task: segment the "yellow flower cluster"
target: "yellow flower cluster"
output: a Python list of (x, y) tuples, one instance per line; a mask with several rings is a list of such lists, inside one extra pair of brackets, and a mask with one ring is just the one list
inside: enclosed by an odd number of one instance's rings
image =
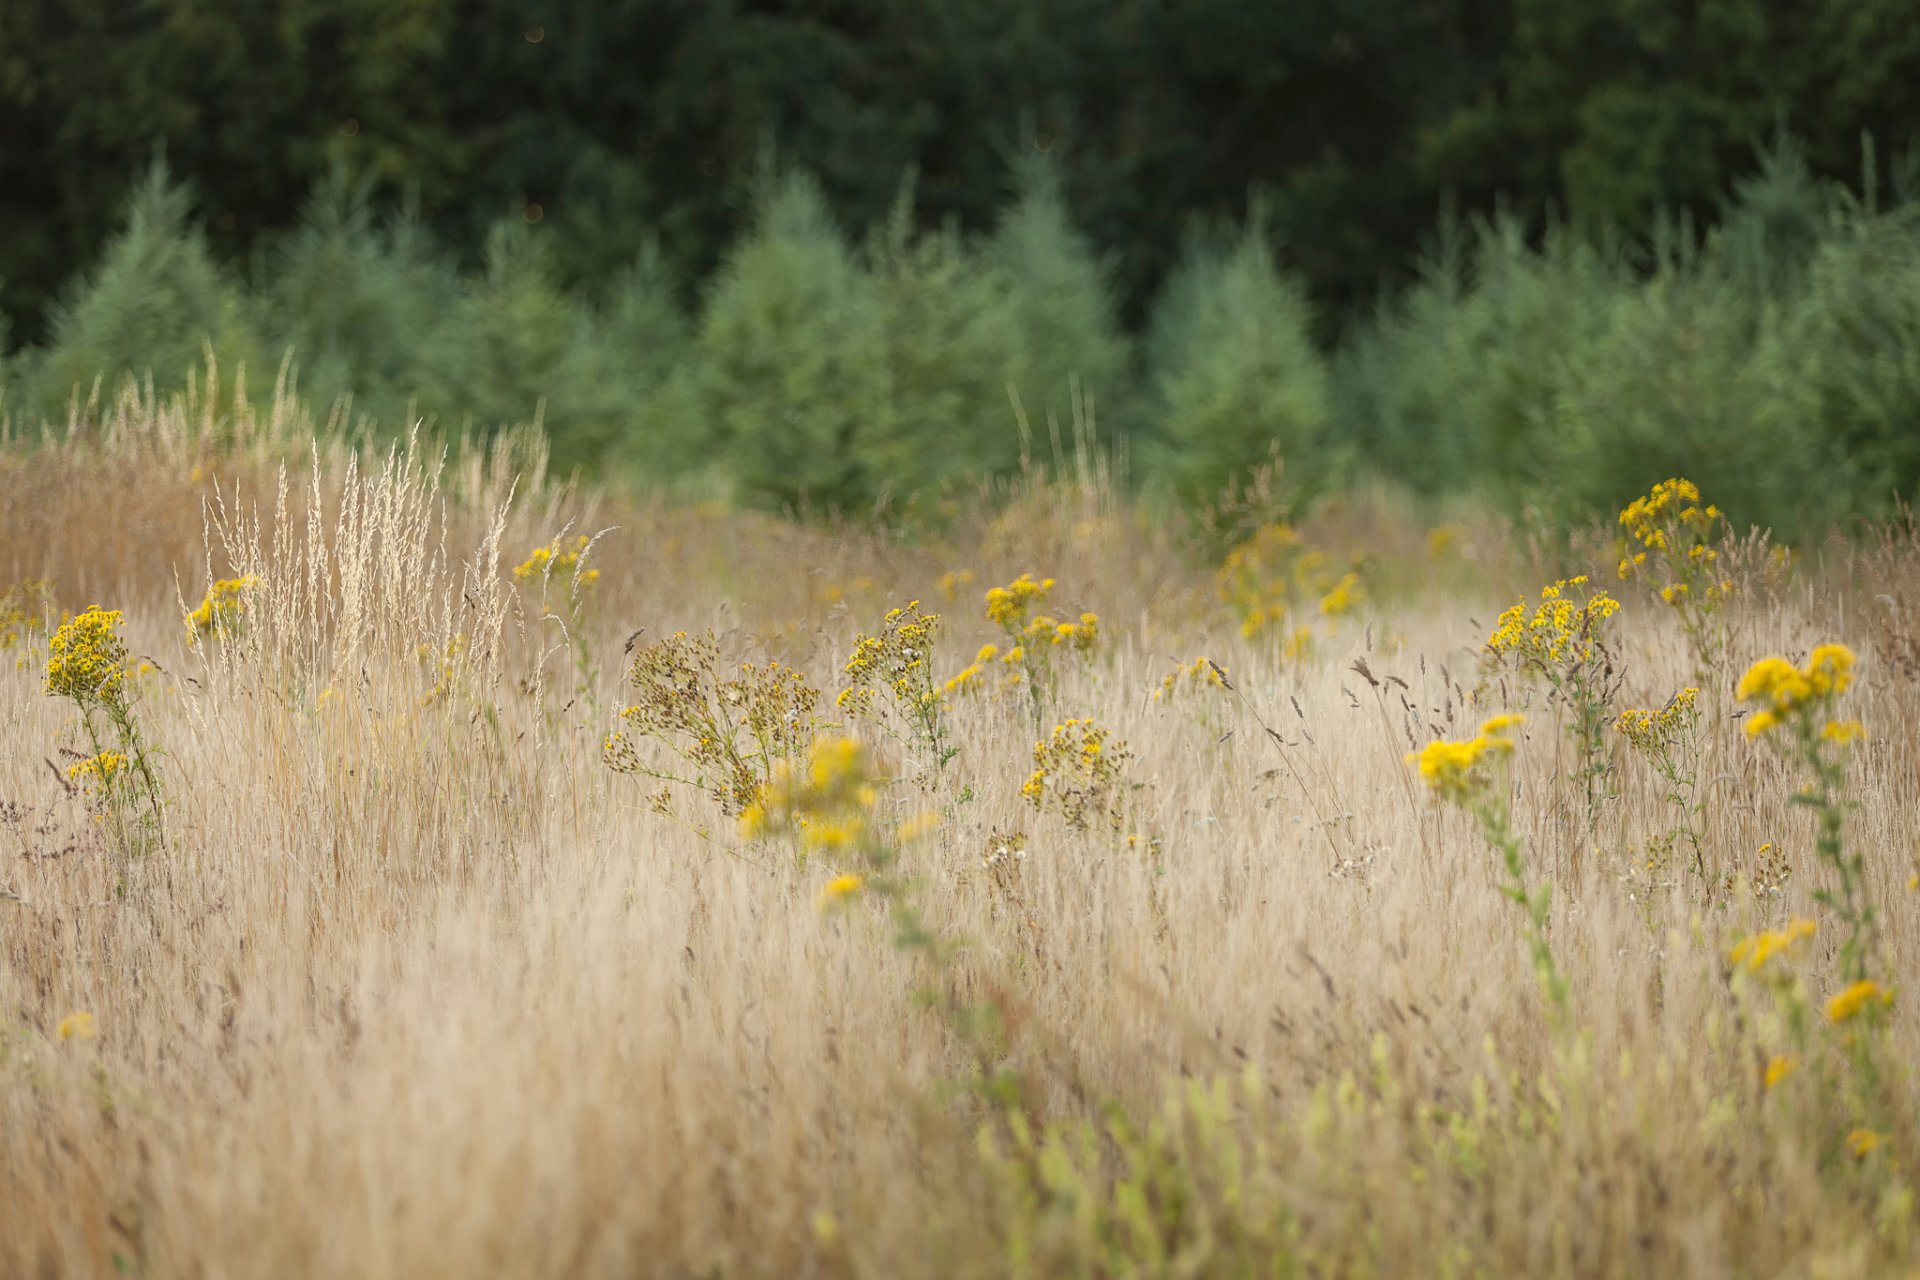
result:
[(1742, 967), (1753, 973), (1760, 973), (1775, 956), (1792, 956), (1800, 950), (1803, 943), (1814, 935), (1816, 927), (1812, 920), (1796, 919), (1784, 928), (1757, 933), (1739, 941), (1729, 950), (1729, 962), (1736, 967)]
[(1153, 701), (1164, 701), (1173, 698), (1184, 688), (1227, 688), (1224, 669), (1207, 656), (1200, 656), (1181, 666), (1173, 673), (1165, 677), (1161, 685), (1152, 695)]
[(1510, 733), (1525, 720), (1523, 716), (1507, 714), (1487, 719), (1474, 739), (1459, 741), (1437, 740), (1406, 756), (1407, 763), (1417, 764), (1423, 782), (1440, 799), (1459, 800), (1468, 798), (1489, 781), (1484, 765), (1493, 760), (1510, 755), (1515, 747)]
[(62, 623), (49, 640), (45, 690), (51, 695), (69, 697), (80, 703), (113, 702), (121, 696), (127, 675), (127, 649), (118, 632), (123, 613), (118, 610), (105, 610), (96, 605)]
[[(1218, 598), (1232, 607), (1241, 618), (1243, 637), (1252, 638), (1280, 624), (1291, 614), (1309, 608), (1316, 600), (1321, 614), (1334, 619), (1352, 611), (1364, 598), (1364, 588), (1358, 571), (1335, 572), (1325, 553), (1308, 547), (1296, 531), (1282, 522), (1264, 527), (1228, 551), (1214, 577)], [(1290, 657), (1308, 652), (1311, 629), (1297, 627), (1289, 642)]]
[[(980, 648), (974, 661), (946, 681), (942, 689), (942, 697), (951, 698), (978, 691), (984, 687), (987, 667), (1001, 656), (1001, 648), (997, 644), (987, 643)], [(1019, 677), (1017, 672), (1007, 678), (1016, 682)]]
[(975, 573), (970, 569), (951, 570), (939, 577), (937, 585), (943, 599), (950, 603), (956, 601), (962, 589), (971, 586), (975, 581)]
[(51, 579), (37, 579), (19, 583), (0, 594), (0, 651), (25, 644), (34, 633), (46, 629), (54, 613), (53, 583)]
[(1632, 745), (1644, 751), (1656, 753), (1673, 745), (1690, 729), (1697, 715), (1698, 688), (1690, 686), (1683, 689), (1662, 707), (1655, 709), (1631, 709), (1624, 711), (1616, 718), (1615, 727)]
[(837, 700), (841, 707), (862, 715), (870, 709), (873, 689), (883, 686), (905, 707), (919, 707), (933, 698), (930, 681), (925, 674), (941, 615), (921, 613), (919, 600), (888, 611), (879, 636), (858, 635), (853, 653), (842, 668), (851, 685)]
[(97, 1025), (92, 1013), (81, 1011), (69, 1014), (60, 1021), (56, 1030), (58, 1038), (63, 1042), (75, 1040), (88, 1041), (97, 1038)]
[(1338, 618), (1351, 611), (1364, 595), (1358, 574), (1350, 571), (1344, 574), (1321, 598), (1319, 607), (1322, 614), (1330, 618)]
[(817, 908), (824, 911), (848, 902), (859, 894), (865, 886), (864, 878), (856, 874), (846, 873), (833, 877), (821, 890), (816, 903)]
[(1031, 612), (1045, 602), (1056, 582), (1051, 578), (1036, 581), (1030, 573), (1023, 573), (1013, 582), (1004, 587), (991, 587), (985, 594), (986, 615), (988, 620), (1012, 632), (1023, 631)]
[[(1797, 667), (1784, 657), (1772, 656), (1754, 662), (1737, 684), (1735, 694), (1738, 701), (1761, 704), (1747, 719), (1745, 730), (1749, 737), (1757, 737), (1784, 723), (1811, 725), (1817, 714), (1850, 687), (1856, 659), (1851, 649), (1842, 644), (1824, 644), (1814, 648), (1805, 667)], [(1863, 732), (1857, 722), (1827, 722), (1821, 730), (1822, 737), (1841, 743), (1850, 742)]]
[(1665, 602), (1680, 606), (1696, 595), (1710, 603), (1732, 591), (1732, 582), (1718, 577), (1719, 550), (1713, 545), (1728, 533), (1727, 519), (1718, 507), (1703, 502), (1699, 488), (1687, 479), (1675, 478), (1656, 484), (1646, 496), (1636, 499), (1619, 513), (1619, 522), (1629, 539), (1641, 549), (1629, 549), (1619, 562), (1619, 575), (1624, 581), (1642, 574), (1651, 555), (1666, 566), (1668, 579), (1659, 592)]
[[(574, 574), (590, 547), (590, 539), (582, 535), (575, 538), (571, 546), (564, 547), (559, 540), (535, 548), (526, 560), (512, 570), (513, 577), (524, 584), (553, 575)], [(577, 578), (582, 586), (590, 585), (598, 580), (598, 569), (577, 570)]]
[(1893, 1001), (1893, 993), (1871, 979), (1863, 979), (1853, 983), (1832, 997), (1827, 1003), (1826, 1012), (1829, 1021), (1840, 1024), (1849, 1021), (1865, 1010), (1889, 1007)]
[(1023, 797), (1037, 809), (1056, 808), (1071, 829), (1085, 831), (1100, 817), (1116, 834), (1125, 826), (1126, 789), (1122, 772), (1132, 753), (1125, 742), (1109, 742), (1109, 731), (1088, 717), (1057, 724), (1048, 738), (1035, 743), (1033, 751), (1034, 770), (1020, 790)]
[(1596, 637), (1604, 621), (1619, 611), (1619, 602), (1603, 591), (1587, 592), (1588, 578), (1584, 575), (1558, 581), (1542, 589), (1539, 603), (1529, 611), (1528, 602), (1520, 601), (1501, 614), (1486, 644), (1490, 653), (1547, 669), (1582, 665), (1592, 659)]
[(1673, 525), (1703, 533), (1713, 532), (1724, 518), (1717, 506), (1702, 503), (1702, 495), (1696, 484), (1683, 478), (1673, 478), (1655, 485), (1646, 496), (1636, 499), (1619, 513), (1619, 522), (1636, 541), (1647, 548), (1662, 549), (1668, 545), (1666, 530)]
[(127, 767), (128, 759), (124, 753), (111, 750), (102, 750), (95, 755), (69, 765), (65, 775), (71, 780), (83, 783), (104, 786)]
[(740, 816), (741, 834), (748, 839), (798, 832), (806, 851), (843, 855), (857, 850), (867, 840), (867, 818), (878, 800), (865, 750), (855, 738), (841, 736), (816, 739), (804, 768), (782, 760)]
[(201, 603), (188, 613), (187, 622), (191, 638), (210, 634), (217, 629), (231, 631), (237, 628), (243, 614), (246, 593), (256, 585), (256, 579), (251, 574), (237, 578), (216, 580), (207, 590)]

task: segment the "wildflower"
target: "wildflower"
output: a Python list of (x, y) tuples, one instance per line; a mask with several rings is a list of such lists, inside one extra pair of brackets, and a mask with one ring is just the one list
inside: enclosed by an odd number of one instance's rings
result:
[(1783, 929), (1762, 932), (1741, 940), (1729, 951), (1729, 961), (1736, 966), (1743, 966), (1751, 972), (1760, 972), (1775, 955), (1790, 955), (1797, 951), (1801, 943), (1815, 934), (1816, 927), (1813, 921), (1806, 919), (1796, 919)]
[(1764, 1072), (1764, 1087), (1770, 1091), (1779, 1084), (1797, 1068), (1797, 1059), (1786, 1055), (1775, 1055), (1769, 1061)]
[(1200, 656), (1181, 666), (1173, 673), (1164, 678), (1160, 687), (1152, 693), (1153, 701), (1164, 701), (1172, 698), (1184, 687), (1203, 687), (1226, 688), (1225, 670), (1207, 656)]
[(1875, 1131), (1864, 1128), (1855, 1128), (1847, 1136), (1846, 1145), (1856, 1160), (1863, 1159), (1880, 1146), (1883, 1140), (1881, 1135)]
[(1359, 577), (1357, 573), (1349, 572), (1342, 576), (1332, 589), (1321, 597), (1320, 606), (1321, 613), (1330, 618), (1337, 618), (1350, 611), (1361, 597)]
[(1830, 999), (1827, 1004), (1826, 1011), (1829, 1021), (1837, 1024), (1851, 1020), (1864, 1008), (1891, 1006), (1893, 994), (1871, 979), (1863, 979), (1853, 983)]
[(1501, 614), (1487, 642), (1487, 650), (1497, 658), (1510, 657), (1522, 665), (1548, 670), (1564, 666), (1577, 666), (1592, 661), (1601, 624), (1618, 612), (1620, 602), (1604, 592), (1592, 592), (1577, 604), (1568, 594), (1571, 589), (1584, 587), (1588, 580), (1583, 576), (1560, 580), (1542, 589), (1539, 602), (1530, 613), (1524, 599)]
[(1438, 798), (1462, 801), (1487, 782), (1482, 765), (1492, 759), (1510, 754), (1514, 748), (1509, 733), (1524, 721), (1523, 716), (1507, 714), (1488, 719), (1474, 739), (1460, 741), (1435, 740), (1420, 751), (1407, 754), (1406, 761), (1417, 765), (1423, 781)]
[(1090, 719), (1074, 719), (1055, 726), (1049, 737), (1036, 742), (1033, 751), (1034, 768), (1021, 789), (1021, 796), (1036, 808), (1054, 808), (1075, 831), (1087, 831), (1098, 817), (1117, 835), (1125, 826), (1127, 793), (1123, 771), (1132, 754), (1126, 742), (1109, 741), (1109, 730)]
[(63, 1042), (74, 1040), (90, 1041), (97, 1037), (97, 1029), (95, 1020), (91, 1012), (77, 1011), (66, 1016), (57, 1024), (57, 1036)]
[(867, 817), (878, 799), (870, 781), (865, 749), (851, 737), (822, 737), (815, 740), (804, 770), (783, 759), (740, 811), (740, 832), (748, 840), (786, 833), (797, 833), (805, 850), (836, 854), (855, 852), (867, 843)]
[(842, 874), (831, 879), (821, 890), (817, 900), (817, 908), (823, 911), (846, 902), (861, 892), (865, 883), (863, 878), (856, 874)]
[(1004, 587), (992, 587), (985, 594), (986, 615), (989, 620), (1010, 630), (1017, 630), (1022, 626), (1033, 608), (1045, 601), (1055, 584), (1052, 578), (1036, 581), (1030, 573), (1023, 573), (1015, 581)]
[(580, 569), (579, 566), (591, 548), (591, 541), (585, 534), (576, 537), (570, 547), (564, 547), (558, 539), (549, 544), (534, 548), (526, 560), (511, 570), (514, 579), (525, 584), (557, 574), (573, 574), (582, 586), (590, 585), (597, 581), (600, 572), (596, 569)]
[(251, 574), (237, 578), (216, 580), (207, 590), (200, 604), (188, 613), (187, 620), (190, 639), (210, 634), (217, 630), (235, 630), (242, 617), (246, 594), (258, 584)]
[(111, 750), (103, 750), (98, 753), (68, 766), (66, 776), (72, 780), (105, 785), (126, 769), (128, 761), (124, 753)]
[(1672, 746), (1691, 729), (1696, 715), (1698, 688), (1690, 686), (1681, 690), (1662, 707), (1657, 709), (1627, 709), (1615, 719), (1615, 728), (1637, 748), (1655, 754)]
[[(1825, 644), (1815, 647), (1804, 669), (1779, 656), (1764, 657), (1751, 665), (1736, 685), (1735, 696), (1739, 701), (1762, 704), (1748, 719), (1745, 732), (1754, 739), (1829, 702), (1850, 688), (1855, 658), (1851, 650), (1840, 644)], [(1857, 721), (1826, 722), (1820, 736), (1825, 740), (1843, 744), (1852, 741), (1864, 732)]]
[(115, 701), (120, 697), (126, 677), (127, 649), (117, 631), (123, 616), (120, 610), (105, 610), (96, 605), (63, 623), (49, 640), (45, 690), (51, 695), (69, 697), (83, 704)]
[(1829, 720), (1824, 726), (1821, 733), (1822, 739), (1841, 745), (1848, 745), (1865, 736), (1864, 727), (1859, 720), (1836, 721)]

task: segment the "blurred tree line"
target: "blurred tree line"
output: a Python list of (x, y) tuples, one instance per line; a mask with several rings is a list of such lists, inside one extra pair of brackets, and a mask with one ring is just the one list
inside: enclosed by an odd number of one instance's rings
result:
[(1040, 0), (9, 0), (0, 7), (0, 278), (17, 340), (38, 341), (64, 282), (99, 253), (156, 146), (197, 196), (214, 258), (239, 264), (292, 224), (336, 154), (401, 198), (468, 263), (482, 262), (492, 223), (530, 210), (569, 229), (557, 268), (563, 280), (595, 280), (629, 262), (650, 235), (689, 282), (707, 278), (738, 231), (760, 151), (767, 145), (817, 177), (831, 209), (850, 227), (882, 222), (909, 167), (918, 174), (914, 215), (925, 227), (989, 228), (1020, 157), (1039, 151), (1061, 159), (1068, 205), (1098, 252), (1112, 254), (1123, 317), (1132, 328), (1173, 263), (1188, 219), (1237, 215), (1258, 189), (1271, 231), (1314, 299), (1339, 316), (1403, 274), (1444, 200), (1465, 214), (1503, 206), (1536, 225), (1549, 211), (1580, 229), (1642, 231), (1663, 213), (1711, 210), (1765, 136), (1790, 128), (1818, 175), (1851, 176), (1862, 131), (1901, 148), (1920, 119), (1920, 24), (1904, 0)]
[(0, 21), (0, 417), (63, 420), (72, 405), (135, 376), (166, 393), (211, 359), (260, 387), (291, 352), (302, 394), (355, 424), (479, 429), (540, 419), (560, 464), (778, 505), (895, 512), (1014, 469), (1092, 405), (1100, 441), (1126, 443), (1145, 484), (1185, 503), (1206, 503), (1276, 459), (1275, 516), (1370, 476), (1438, 501), (1468, 493), (1551, 528), (1589, 519), (1671, 473), (1692, 475), (1736, 518), (1795, 534), (1920, 498), (1920, 175), (1905, 144), (1920, 32), (1890, 0), (1802, 4), (1443, 0), (1316, 3), (851, 0), (810, 4), (275, 0), (218, 14), (203, 0), (7, 0)]

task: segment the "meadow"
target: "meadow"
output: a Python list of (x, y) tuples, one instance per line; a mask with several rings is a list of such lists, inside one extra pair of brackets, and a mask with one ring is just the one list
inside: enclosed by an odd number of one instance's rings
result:
[(317, 428), (292, 401), (125, 395), (85, 424), (7, 439), (0, 462), (0, 1082), (0, 1275), (1909, 1276), (1916, 1265), (1914, 1011), (1920, 828), (1920, 535), (1899, 522), (1779, 545), (1684, 484), (1617, 494), (1624, 517), (1530, 545), (1492, 508), (1430, 523), (1386, 489), (1338, 496), (1295, 524), (1185, 526), (1136, 502), (1098, 450), (1067, 451), (961, 499), (937, 529), (809, 521), (550, 479), (539, 434), (508, 431), (485, 445), (354, 445)]

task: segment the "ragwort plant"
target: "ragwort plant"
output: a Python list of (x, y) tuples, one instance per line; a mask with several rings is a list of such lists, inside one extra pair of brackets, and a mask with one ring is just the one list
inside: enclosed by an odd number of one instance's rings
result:
[(1721, 546), (1731, 537), (1731, 526), (1719, 507), (1703, 502), (1699, 488), (1687, 479), (1674, 478), (1655, 485), (1647, 495), (1637, 498), (1618, 514), (1626, 541), (1618, 568), (1619, 578), (1644, 582), (1677, 616), (1693, 657), (1696, 682), (1708, 683), (1726, 647), (1724, 605), (1735, 584), (1720, 569)]
[(1650, 840), (1645, 869), (1652, 875), (1662, 875), (1670, 867), (1676, 850), (1683, 853), (1691, 871), (1705, 888), (1712, 889), (1700, 827), (1701, 805), (1698, 795), (1699, 728), (1698, 687), (1687, 686), (1658, 708), (1623, 710), (1614, 721), (1614, 728), (1650, 766), (1665, 788), (1664, 801), (1676, 816), (1673, 824)]
[(1216, 595), (1240, 618), (1241, 634), (1247, 639), (1275, 635), (1281, 636), (1282, 656), (1290, 660), (1306, 656), (1313, 648), (1313, 615), (1332, 620), (1348, 614), (1366, 598), (1359, 571), (1337, 569), (1326, 553), (1308, 546), (1296, 530), (1283, 522), (1262, 526), (1228, 551), (1214, 575)]
[(853, 653), (841, 669), (850, 685), (837, 696), (836, 705), (852, 718), (875, 723), (922, 758), (926, 765), (922, 778), (930, 786), (958, 752), (945, 718), (942, 691), (933, 681), (933, 654), (941, 615), (923, 613), (917, 600), (887, 612), (878, 635), (858, 634)]
[[(541, 619), (559, 622), (574, 660), (580, 693), (589, 694), (595, 685), (595, 667), (588, 638), (587, 618), (592, 595), (601, 573), (587, 564), (595, 540), (578, 534), (569, 545), (560, 538), (532, 550), (526, 560), (512, 569), (513, 579), (524, 588), (537, 591)], [(559, 597), (557, 608), (552, 598), (556, 593)]]
[(186, 621), (189, 644), (219, 634), (237, 637), (244, 625), (248, 597), (258, 582), (251, 574), (236, 578), (215, 580), (208, 588), (199, 604), (187, 614)]
[(1775, 655), (1755, 662), (1737, 683), (1735, 698), (1754, 707), (1744, 723), (1748, 738), (1765, 741), (1802, 772), (1806, 780), (1792, 801), (1812, 810), (1816, 821), (1815, 855), (1831, 870), (1835, 883), (1817, 890), (1814, 897), (1833, 911), (1848, 932), (1840, 952), (1843, 974), (1851, 983), (1867, 980), (1877, 932), (1876, 907), (1867, 892), (1863, 853), (1847, 847), (1844, 828), (1852, 803), (1846, 799), (1847, 772), (1852, 746), (1865, 735), (1859, 720), (1835, 718), (1840, 699), (1852, 684), (1855, 654), (1843, 644), (1825, 644), (1815, 647), (1803, 667)]
[(1555, 1029), (1565, 1035), (1572, 1030), (1569, 989), (1552, 952), (1549, 935), (1551, 898), (1550, 883), (1532, 884), (1522, 843), (1514, 828), (1507, 796), (1506, 769), (1515, 747), (1512, 734), (1525, 720), (1520, 715), (1502, 714), (1487, 720), (1473, 739), (1458, 741), (1435, 740), (1405, 758), (1417, 767), (1423, 781), (1436, 800), (1460, 808), (1472, 816), (1484, 840), (1498, 856), (1506, 876), (1500, 891), (1523, 910), (1523, 931), (1539, 986)]
[[(617, 714), (621, 725), (603, 739), (602, 759), (614, 772), (653, 779), (666, 784), (651, 797), (651, 808), (664, 816), (673, 816), (672, 787), (677, 785), (708, 796), (723, 816), (734, 817), (746, 810), (781, 769), (806, 756), (819, 730), (816, 709), (820, 693), (798, 672), (777, 661), (741, 664), (737, 676), (722, 677), (717, 643), (711, 634), (695, 638), (679, 632), (636, 651), (626, 676), (636, 700)], [(642, 756), (636, 741), (648, 738), (664, 749), (669, 759), (663, 764)]]
[(84, 788), (111, 825), (122, 853), (137, 854), (166, 846), (160, 784), (153, 757), (135, 714), (129, 653), (119, 631), (123, 613), (94, 606), (62, 623), (49, 639), (44, 691), (75, 704), (91, 753), (68, 768), (69, 779)]
[(1605, 734), (1621, 681), (1608, 645), (1608, 622), (1619, 610), (1619, 602), (1605, 592), (1591, 589), (1585, 575), (1559, 580), (1543, 588), (1537, 606), (1522, 600), (1501, 614), (1485, 646), (1487, 666), (1494, 671), (1509, 671), (1544, 681), (1567, 714), (1566, 729), (1576, 748), (1575, 776), (1582, 786), (1588, 830), (1593, 831), (1597, 804), (1609, 770)]
[(1005, 633), (1008, 643), (1003, 651), (994, 645), (982, 650), (975, 667), (997, 660), (1005, 671), (1005, 684), (1022, 684), (1027, 688), (1035, 732), (1039, 734), (1057, 695), (1057, 663), (1063, 656), (1089, 661), (1100, 639), (1100, 618), (1092, 612), (1082, 612), (1076, 621), (1061, 621), (1041, 611), (1056, 584), (1053, 578), (1037, 580), (1025, 572), (1007, 586), (990, 588), (985, 595), (985, 617)]
[(815, 905), (823, 912), (850, 909), (865, 901), (880, 905), (893, 929), (895, 945), (919, 959), (924, 983), (922, 998), (940, 1014), (971, 1062), (975, 1075), (965, 1084), (1007, 1114), (1017, 1112), (1022, 1092), (1019, 1078), (1005, 1067), (1006, 1022), (996, 1001), (971, 999), (963, 990), (953, 965), (961, 944), (924, 915), (916, 882), (901, 868), (901, 852), (928, 834), (938, 821), (936, 815), (920, 815), (891, 827), (880, 814), (880, 789), (885, 783), (864, 744), (847, 735), (825, 735), (812, 742), (804, 760), (779, 760), (738, 817), (740, 834), (749, 842), (782, 837), (797, 844), (801, 863), (818, 858), (832, 874), (819, 891)]
[(1055, 726), (1050, 735), (1034, 743), (1033, 770), (1021, 789), (1021, 796), (1038, 811), (1055, 813), (1071, 831), (1083, 833), (1100, 827), (1117, 836), (1125, 834), (1129, 843), (1139, 843), (1130, 823), (1130, 789), (1125, 769), (1133, 754), (1125, 741), (1112, 740), (1109, 730), (1090, 719), (1074, 719)]

